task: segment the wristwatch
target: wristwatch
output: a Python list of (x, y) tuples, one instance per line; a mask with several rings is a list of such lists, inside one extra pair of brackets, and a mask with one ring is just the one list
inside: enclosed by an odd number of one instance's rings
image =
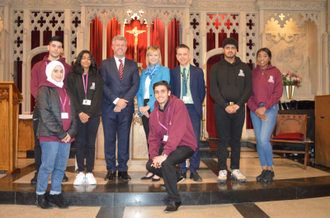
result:
[(167, 155), (163, 153), (162, 152), (162, 156), (163, 156), (167, 158), (169, 156)]

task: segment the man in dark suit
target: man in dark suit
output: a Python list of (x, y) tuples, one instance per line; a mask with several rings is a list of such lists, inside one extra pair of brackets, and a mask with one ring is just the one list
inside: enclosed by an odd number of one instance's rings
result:
[[(105, 178), (106, 181), (113, 180), (116, 175), (117, 170), (119, 179), (127, 181), (131, 179), (127, 172), (128, 169), (127, 162), (129, 158), (129, 146), (130, 130), (134, 109), (134, 99), (139, 87), (139, 76), (137, 63), (124, 57), (127, 49), (127, 41), (124, 36), (116, 35), (112, 41), (112, 48), (114, 52), (114, 57), (103, 60), (100, 67), (100, 71), (103, 77), (103, 89), (102, 118), (104, 133), (104, 146), (106, 163), (108, 172)], [(117, 151), (118, 165), (116, 165), (116, 137), (118, 134), (118, 146)]]
[[(170, 84), (172, 88), (172, 94), (179, 98), (183, 100), (185, 104), (189, 114), (193, 127), (197, 142), (198, 148), (190, 159), (190, 164), (189, 168), (190, 172), (190, 178), (201, 183), (202, 179), (196, 170), (199, 168), (200, 162), (199, 146), (200, 126), (202, 115), (202, 104), (204, 100), (205, 96), (205, 83), (203, 69), (190, 65), (190, 51), (189, 47), (181, 43), (176, 49), (176, 57), (180, 65), (170, 71)], [(179, 163), (179, 169), (182, 176), (186, 179), (186, 175), (187, 169), (186, 162)]]

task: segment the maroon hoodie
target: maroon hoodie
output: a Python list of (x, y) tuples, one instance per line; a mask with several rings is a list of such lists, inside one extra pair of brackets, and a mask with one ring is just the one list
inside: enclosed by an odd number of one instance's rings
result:
[[(197, 144), (196, 139), (191, 121), (187, 110), (184, 102), (173, 95), (170, 95), (167, 105), (163, 113), (159, 109), (159, 103), (156, 101), (154, 105), (155, 109), (151, 112), (149, 120), (149, 128), (150, 130), (148, 139), (150, 160), (159, 155), (159, 151), (162, 144), (164, 144), (164, 149), (163, 153), (168, 155), (175, 150), (179, 146), (187, 146), (195, 151), (197, 148)], [(164, 135), (168, 135), (168, 141), (163, 141)], [(168, 131), (160, 125), (160, 123), (166, 127)]]
[(265, 70), (262, 70), (259, 65), (252, 71), (252, 81), (253, 91), (251, 96), (247, 103), (248, 106), (251, 111), (254, 112), (258, 109), (261, 103), (265, 103), (264, 105), (267, 110), (273, 106), (274, 104), (278, 102), (281, 97), (283, 93), (282, 75), (278, 69), (274, 66), (268, 65)]
[[(71, 113), (70, 98), (66, 91), (64, 87), (62, 88), (60, 88), (47, 80), (40, 84), (39, 88), (43, 86), (56, 88), (57, 91), (59, 95), (61, 104), (65, 103), (64, 110), (64, 111), (68, 113), (68, 119), (62, 119), (63, 130), (66, 131), (70, 128), (71, 122)], [(41, 141), (40, 142), (48, 141), (47, 142), (51, 141), (55, 141), (63, 143), (61, 140), (60, 140), (55, 136), (40, 136), (37, 138)], [(72, 137), (71, 140), (69, 142), (70, 144), (73, 140), (73, 138)], [(63, 109), (62, 104), (61, 107), (62, 113), (63, 111)], [(66, 97), (66, 102), (65, 100)]]
[[(31, 93), (35, 99), (36, 100), (38, 90), (40, 86), (40, 84), (46, 81), (47, 81), (47, 77), (45, 71), (46, 73), (46, 68), (47, 64), (51, 62), (48, 58), (50, 56), (46, 55), (42, 61), (40, 61), (34, 65), (31, 71), (31, 75), (30, 86)], [(68, 73), (72, 71), (72, 69), (70, 65), (69, 65), (65, 62), (65, 58), (61, 57), (57, 60), (62, 63), (65, 68), (65, 78), (63, 82), (66, 86), (66, 82)]]

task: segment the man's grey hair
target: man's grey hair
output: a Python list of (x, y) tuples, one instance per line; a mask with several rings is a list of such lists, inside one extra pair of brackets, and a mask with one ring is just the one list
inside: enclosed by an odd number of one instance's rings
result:
[(127, 46), (127, 41), (125, 37), (120, 35), (118, 35), (114, 36), (114, 38), (112, 39), (112, 43), (113, 45), (116, 40), (122, 41), (126, 41), (125, 42)]

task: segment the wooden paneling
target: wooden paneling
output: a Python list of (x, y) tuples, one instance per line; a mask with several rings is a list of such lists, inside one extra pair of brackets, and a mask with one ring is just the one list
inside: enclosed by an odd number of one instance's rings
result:
[(17, 161), (18, 139), (18, 122), (19, 102), (22, 101), (22, 97), (14, 82), (0, 82), (0, 170), (5, 170), (9, 174), (17, 172), (20, 169), (17, 169)]
[(18, 130), (18, 151), (22, 151), (33, 150), (34, 148), (34, 140), (33, 123), (32, 119), (19, 119)]
[(319, 164), (328, 167), (330, 167), (330, 114), (329, 110), (330, 106), (330, 95), (325, 95), (327, 96), (316, 96), (315, 99), (315, 160), (316, 164)]
[[(10, 156), (8, 155), (10, 151), (7, 143), (9, 143), (9, 124), (11, 124), (7, 121), (9, 116), (9, 101), (3, 98), (1, 99), (0, 100), (0, 121), (1, 119), (0, 126), (0, 141), (1, 139), (0, 146), (0, 170), (2, 170), (8, 168), (10, 161)], [(3, 94), (9, 90), (7, 89), (1, 89), (0, 87), (0, 95)]]

